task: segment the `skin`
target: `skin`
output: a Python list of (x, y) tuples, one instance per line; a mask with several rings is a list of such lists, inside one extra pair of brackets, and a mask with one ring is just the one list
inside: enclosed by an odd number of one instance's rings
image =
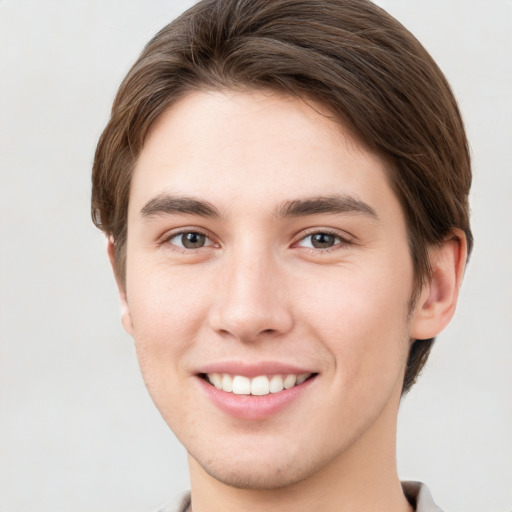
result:
[[(431, 282), (422, 289), (414, 311), (408, 311), (413, 289), (413, 273), (404, 214), (390, 186), (386, 166), (336, 122), (322, 106), (268, 92), (196, 91), (169, 108), (152, 126), (132, 177), (128, 222), (126, 283), (120, 283), (124, 328), (134, 337), (142, 373), (156, 406), (189, 453), (193, 511), (265, 510), (411, 510), (398, 481), (395, 454), (396, 419), (410, 339), (433, 337), (445, 326), (453, 313), (464, 265), (465, 244), (461, 233), (430, 252), (434, 270)], [(269, 361), (294, 365), (318, 374), (299, 397), (272, 416), (258, 420), (237, 419), (215, 406), (203, 391), (198, 372), (203, 365), (227, 361), (252, 364)], [(293, 202), (334, 196), (345, 201), (345, 210), (287, 215), (285, 206)], [(183, 247), (183, 232), (204, 234), (197, 247)], [(186, 208), (176, 199), (191, 198), (216, 211), (215, 217), (193, 205)], [(313, 244), (315, 232), (325, 244)], [(113, 244), (108, 247), (113, 260)]]

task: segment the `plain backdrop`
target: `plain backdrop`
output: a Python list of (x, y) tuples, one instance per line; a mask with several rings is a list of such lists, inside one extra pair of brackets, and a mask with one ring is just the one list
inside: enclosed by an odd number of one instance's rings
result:
[[(192, 2), (152, 0), (0, 0), (0, 512), (113, 512), (150, 511), (180, 494), (188, 485), (185, 455), (147, 396), (137, 365), (132, 340), (122, 331), (115, 285), (106, 259), (104, 238), (92, 225), (89, 212), (90, 172), (95, 143), (106, 122), (117, 86), (149, 37)], [(426, 481), (440, 507), (456, 512), (512, 510), (512, 180), (512, 2), (508, 0), (380, 0), (380, 4), (412, 30), (443, 68), (460, 102), (471, 143), (474, 167), (472, 215), (476, 246), (467, 273), (457, 314), (450, 327), (439, 337), (423, 376), (402, 404), (399, 422), (399, 467), (401, 478)]]

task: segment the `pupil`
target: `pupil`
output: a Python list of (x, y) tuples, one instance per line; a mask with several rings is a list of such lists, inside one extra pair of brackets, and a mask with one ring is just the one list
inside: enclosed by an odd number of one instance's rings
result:
[(199, 233), (193, 232), (183, 234), (182, 239), (182, 243), (184, 247), (189, 248), (199, 248), (203, 246), (205, 242), (205, 236)]
[(332, 247), (334, 243), (334, 236), (326, 233), (317, 233), (312, 236), (312, 245), (316, 248), (325, 248)]

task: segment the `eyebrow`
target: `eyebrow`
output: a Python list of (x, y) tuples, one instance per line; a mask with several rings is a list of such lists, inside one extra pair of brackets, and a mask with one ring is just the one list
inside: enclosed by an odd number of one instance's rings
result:
[(144, 207), (140, 211), (141, 217), (146, 218), (164, 214), (183, 214), (196, 215), (215, 218), (220, 216), (219, 212), (211, 203), (184, 196), (174, 196), (167, 194), (160, 194), (146, 203)]
[[(355, 197), (347, 195), (330, 195), (286, 201), (279, 206), (274, 213), (276, 218), (299, 217), (320, 214), (333, 214), (337, 213), (366, 215), (378, 220), (378, 215), (372, 207), (363, 201)], [(185, 196), (175, 196), (167, 194), (161, 194), (147, 202), (140, 212), (143, 219), (164, 214), (179, 214), (198, 215), (204, 217), (217, 218), (221, 216), (217, 208), (208, 202)]]
[(378, 216), (375, 210), (369, 205), (363, 201), (353, 196), (334, 194), (336, 195), (314, 197), (287, 201), (280, 205), (274, 214), (278, 217), (298, 217), (319, 214), (334, 214), (336, 213), (366, 215), (378, 220)]

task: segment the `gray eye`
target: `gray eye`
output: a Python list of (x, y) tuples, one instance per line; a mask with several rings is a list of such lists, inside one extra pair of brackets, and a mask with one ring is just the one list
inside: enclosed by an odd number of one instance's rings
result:
[(202, 233), (196, 232), (190, 231), (192, 232), (185, 232), (179, 233), (175, 235), (171, 238), (169, 240), (170, 243), (179, 247), (190, 249), (196, 249), (201, 248), (207, 245), (208, 237)]
[(195, 232), (190, 232), (188, 233), (184, 233), (181, 235), (181, 239), (183, 247), (191, 249), (202, 248), (205, 244), (206, 238), (203, 234)]
[(311, 242), (311, 246), (315, 248), (322, 249), (333, 247), (340, 240), (335, 236), (328, 233), (316, 233), (309, 236)]

